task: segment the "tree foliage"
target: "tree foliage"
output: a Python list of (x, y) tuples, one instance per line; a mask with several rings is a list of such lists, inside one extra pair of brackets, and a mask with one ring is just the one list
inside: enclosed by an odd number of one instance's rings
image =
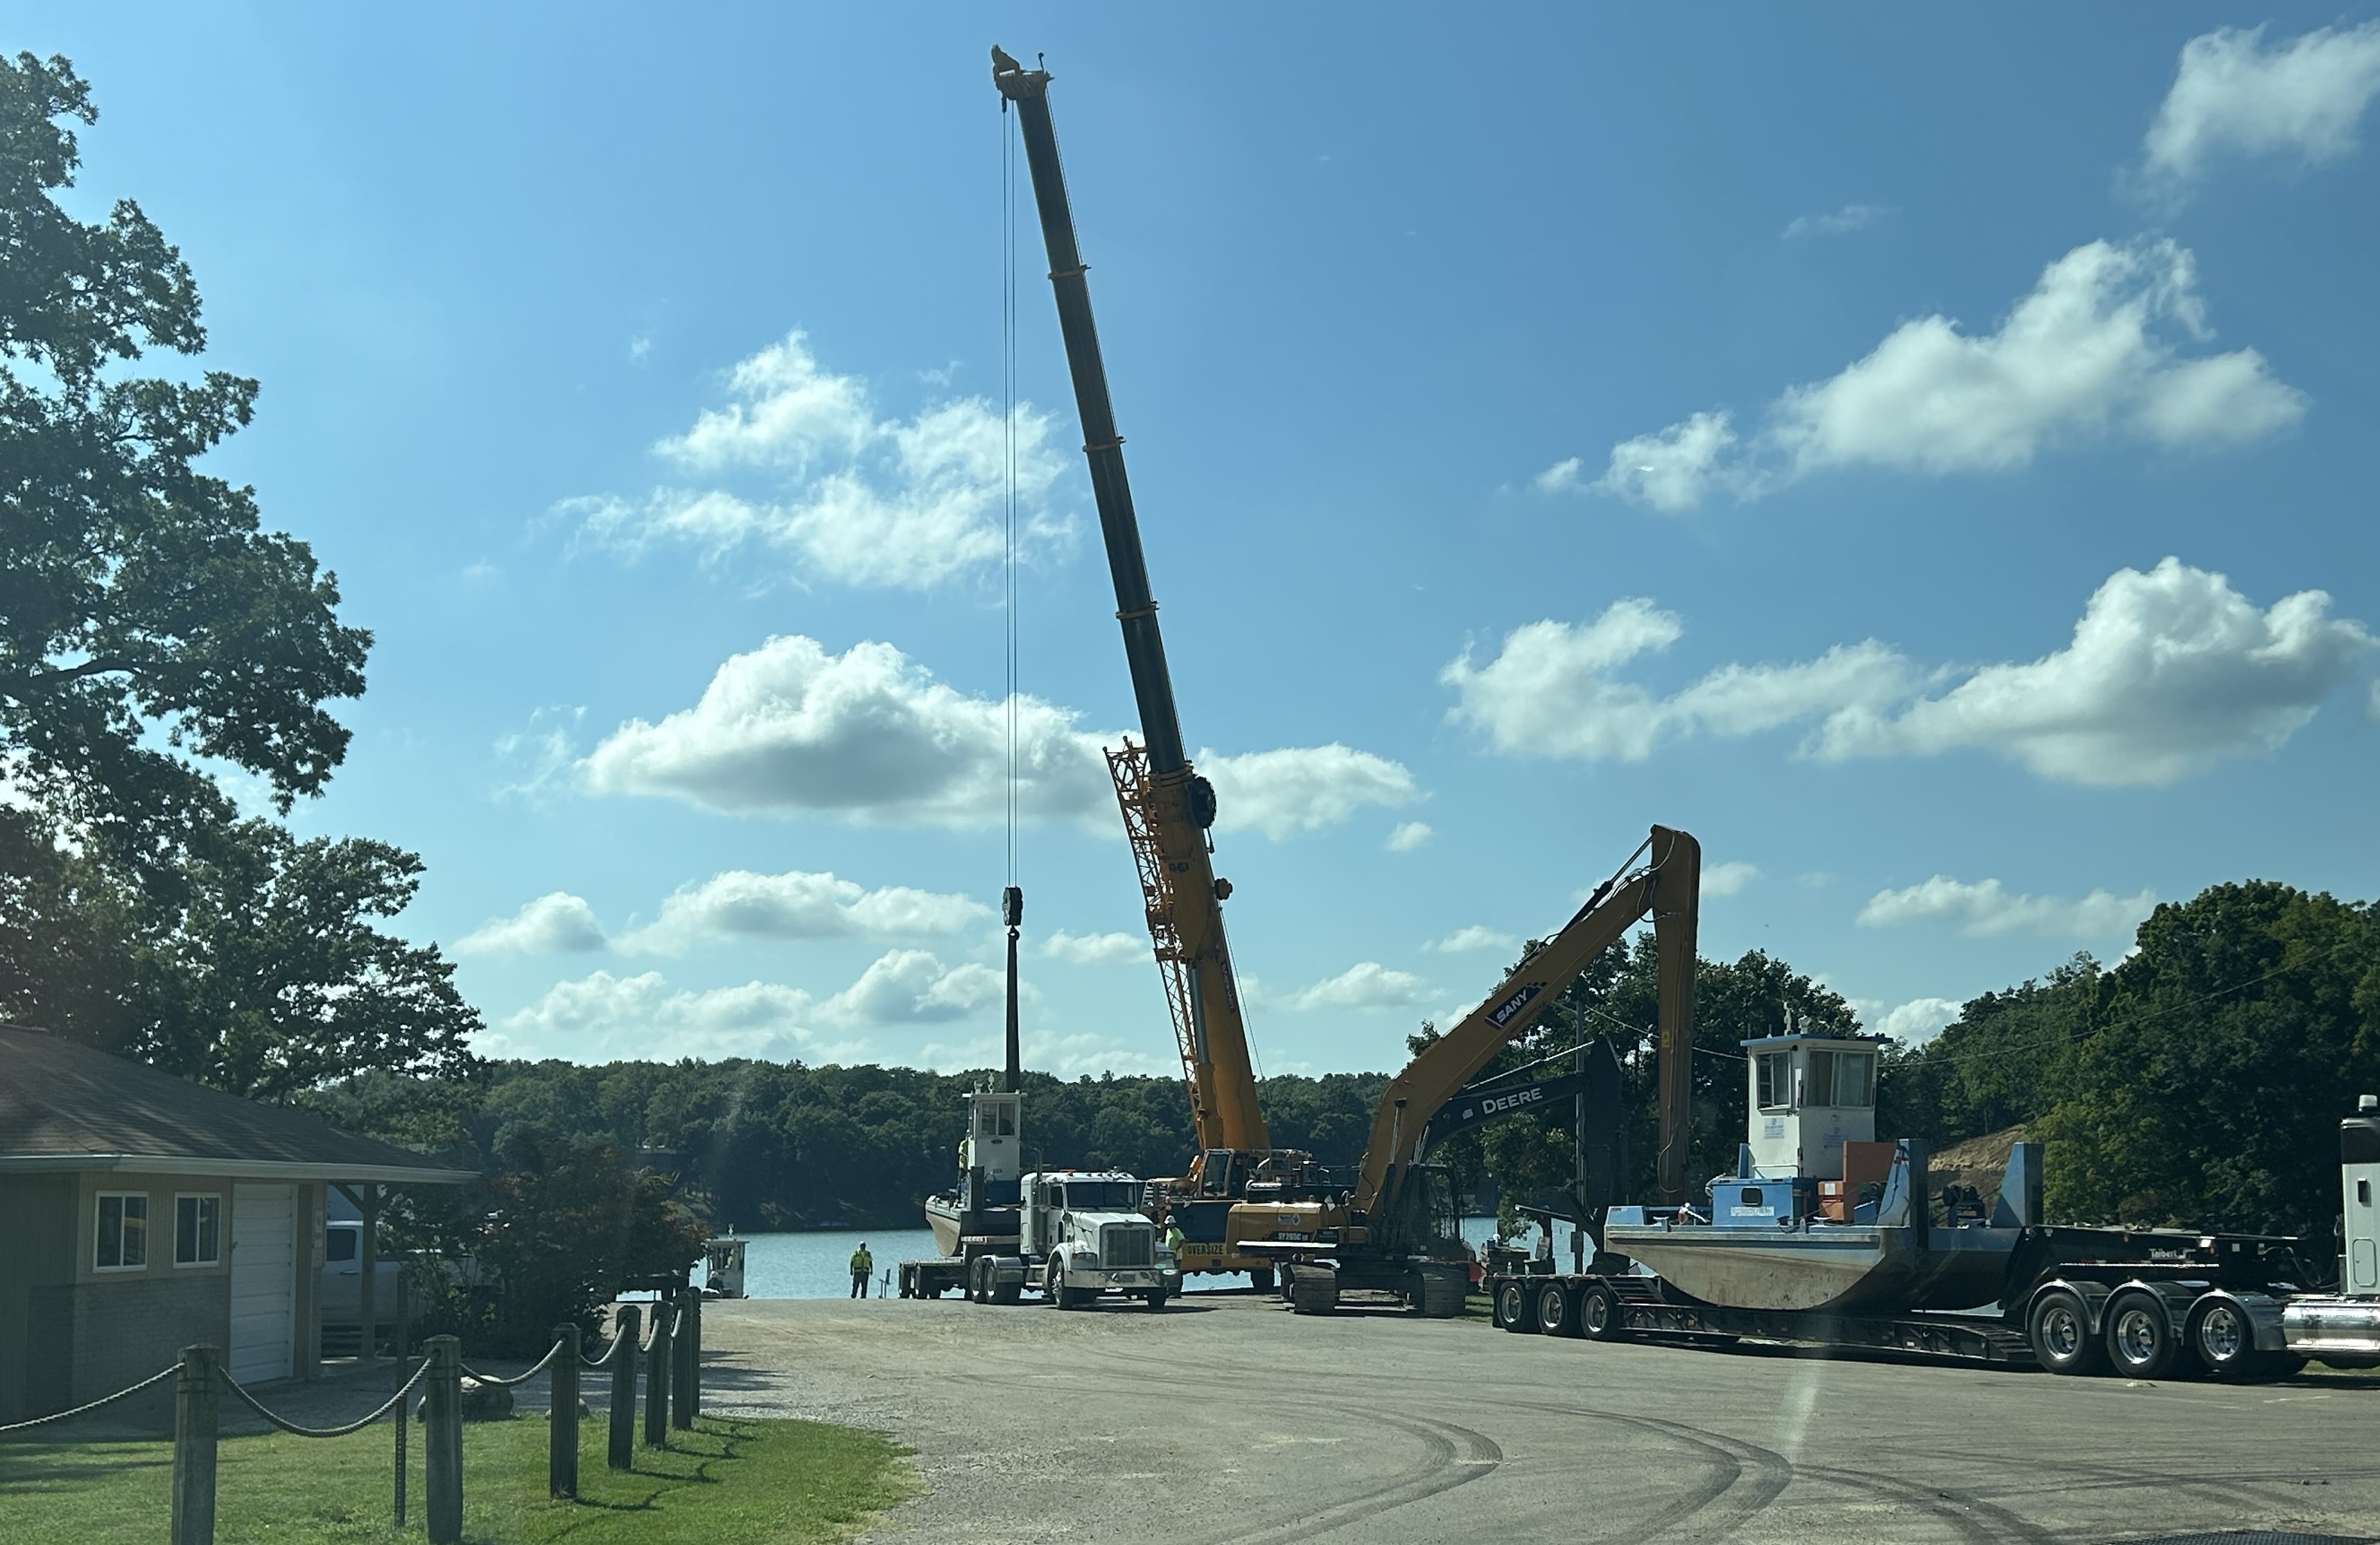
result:
[(192, 382), (129, 372), (151, 348), (195, 358), (207, 345), (191, 270), (134, 201), (119, 200), (105, 221), (79, 222), (56, 202), (79, 165), (74, 124), (96, 121), (89, 89), (64, 57), (0, 59), (0, 241), (8, 256), (0, 287), (0, 759), (16, 791), (49, 811), (79, 845), (152, 867), (164, 865), (194, 830), (222, 816), (224, 797), (192, 756), (225, 761), (261, 777), (281, 807), (321, 789), (344, 755), (349, 734), (322, 704), (360, 693), (369, 634), (336, 621), (337, 587), (302, 541), (261, 530), (254, 492), (199, 471), (196, 462), (252, 417), (257, 383), (215, 370)]

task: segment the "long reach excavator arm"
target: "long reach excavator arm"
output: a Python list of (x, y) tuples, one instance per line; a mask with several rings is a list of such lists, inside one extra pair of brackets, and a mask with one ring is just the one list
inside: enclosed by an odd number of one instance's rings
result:
[(1697, 840), (1684, 832), (1656, 825), (1641, 853), (1648, 861), (1600, 886), (1559, 931), (1549, 938), (1455, 1027), (1424, 1050), (1391, 1081), (1378, 1105), (1352, 1202), (1354, 1210), (1371, 1215), (1394, 1211), (1407, 1168), (1415, 1161), (1429, 1120), (1505, 1045), (1521, 1036), (1593, 960), (1649, 913), (1654, 922), (1659, 967), (1658, 1052), (1660, 1121), (1658, 1179), (1665, 1200), (1685, 1199), (1700, 854)]
[(1027, 68), (996, 46), (991, 52), (995, 86), (1018, 116), (1084, 437), (1084, 448), (1117, 601), (1117, 610), (1141, 724), (1143, 744), (1107, 753), (1144, 888), (1147, 917), (1184, 1062), (1200, 1151), (1269, 1150), (1220, 903), (1229, 890), (1213, 873), (1208, 832), (1215, 817), (1214, 791), (1186, 757), (1104, 368), (1047, 95), (1050, 72)]

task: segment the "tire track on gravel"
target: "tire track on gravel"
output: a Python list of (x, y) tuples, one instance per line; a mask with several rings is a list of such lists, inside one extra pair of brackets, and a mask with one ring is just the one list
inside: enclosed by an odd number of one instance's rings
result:
[[(1470, 1429), (1424, 1418), (1360, 1413), (1361, 1418), (1394, 1428), (1423, 1441), (1424, 1461), (1406, 1476), (1291, 1521), (1215, 1538), (1212, 1545), (1288, 1545), (1319, 1537), (1378, 1515), (1436, 1496), (1490, 1475), (1503, 1463), (1502, 1450), (1493, 1440)], [(1287, 1403), (1344, 1417), (1352, 1413), (1303, 1401)]]

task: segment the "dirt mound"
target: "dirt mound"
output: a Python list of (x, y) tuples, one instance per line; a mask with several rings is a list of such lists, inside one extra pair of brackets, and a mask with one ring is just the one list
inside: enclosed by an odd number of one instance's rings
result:
[(1989, 1203), (1998, 1193), (2013, 1145), (2026, 1138), (2022, 1128), (2014, 1126), (1950, 1145), (1931, 1154), (1928, 1160), (1928, 1188), (1937, 1197), (1944, 1186), (1954, 1184), (1972, 1187)]

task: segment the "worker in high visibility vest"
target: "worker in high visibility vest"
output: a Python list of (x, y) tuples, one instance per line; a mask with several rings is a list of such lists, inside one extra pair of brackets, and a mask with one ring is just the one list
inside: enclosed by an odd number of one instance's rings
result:
[(862, 1298), (868, 1296), (869, 1282), (875, 1262), (864, 1240), (849, 1259), (851, 1280), (850, 1297)]

